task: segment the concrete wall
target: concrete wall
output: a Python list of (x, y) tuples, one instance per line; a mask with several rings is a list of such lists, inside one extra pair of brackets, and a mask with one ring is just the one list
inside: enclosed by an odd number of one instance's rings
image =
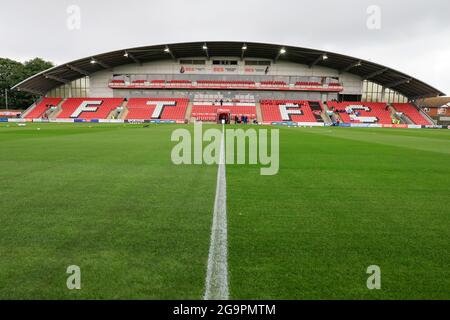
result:
[(89, 97), (113, 97), (113, 92), (114, 90), (108, 87), (108, 83), (110, 82), (113, 73), (110, 71), (101, 71), (91, 75), (90, 78)]

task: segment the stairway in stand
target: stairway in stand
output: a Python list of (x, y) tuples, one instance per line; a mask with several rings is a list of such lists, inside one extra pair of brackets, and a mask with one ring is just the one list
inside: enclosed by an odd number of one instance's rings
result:
[(257, 119), (258, 123), (262, 123), (263, 120), (261, 108), (261, 105), (258, 101), (256, 104), (256, 111)]
[(322, 116), (323, 110), (321, 104), (317, 101), (311, 101), (310, 100), (309, 105), (318, 123), (319, 122), (324, 122), (324, 120)]
[(191, 122), (191, 117), (193, 105), (193, 102), (191, 101), (189, 101), (188, 105), (186, 110), (185, 119), (188, 123)]

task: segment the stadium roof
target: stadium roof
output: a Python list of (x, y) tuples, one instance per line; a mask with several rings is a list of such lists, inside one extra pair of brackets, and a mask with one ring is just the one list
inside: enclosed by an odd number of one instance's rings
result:
[(66, 63), (35, 75), (14, 86), (13, 89), (30, 92), (35, 94), (44, 95), (49, 91), (62, 85), (102, 70), (132, 63), (141, 63), (160, 60), (203, 56), (207, 57), (224, 56), (259, 58), (265, 58), (277, 61), (288, 61), (313, 66), (318, 65), (350, 73), (392, 89), (411, 99), (445, 95), (441, 91), (415, 78), (385, 66), (353, 57), (326, 51), (274, 44), (244, 42), (191, 42), (148, 46), (143, 47), (124, 49), (92, 56)]

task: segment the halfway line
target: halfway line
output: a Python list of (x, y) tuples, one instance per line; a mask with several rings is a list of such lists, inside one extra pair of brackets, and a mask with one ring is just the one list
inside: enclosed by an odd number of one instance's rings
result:
[(225, 144), (224, 125), (222, 131), (221, 143), (218, 170), (216, 192), (214, 207), (213, 219), (209, 252), (204, 300), (228, 300), (229, 296), (228, 281), (227, 246), (227, 224), (226, 201), (226, 186), (225, 153)]

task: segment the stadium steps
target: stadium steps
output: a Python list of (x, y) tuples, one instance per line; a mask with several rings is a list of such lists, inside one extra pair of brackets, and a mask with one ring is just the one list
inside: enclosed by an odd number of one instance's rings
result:
[(256, 114), (258, 123), (262, 123), (263, 121), (262, 113), (261, 109), (261, 105), (260, 102), (257, 102), (256, 105)]
[(334, 114), (335, 119), (336, 117), (336, 122), (339, 120), (340, 123), (345, 123), (345, 121), (343, 121), (343, 120), (340, 115), (341, 114), (335, 113)]
[(399, 117), (404, 123), (413, 125), (415, 124), (404, 112), (403, 115), (402, 113), (400, 117), (399, 115)]
[(332, 122), (332, 121), (326, 112), (327, 111), (323, 111), (321, 114), (321, 116), (323, 120), (326, 124), (331, 124)]
[(128, 108), (124, 108), (120, 114), (119, 113), (118, 119), (125, 120), (127, 116), (129, 111)]
[(62, 99), (58, 105), (57, 104), (57, 109), (51, 113), (48, 117), (50, 119), (56, 119), (62, 111), (62, 104), (68, 99)]
[(393, 117), (395, 116), (397, 112), (394, 107), (390, 104), (386, 104), (388, 105), (388, 109), (392, 117)]
[[(339, 121), (340, 123), (344, 123), (344, 122), (338, 113), (334, 112), (333, 111), (333, 116), (330, 117), (330, 118), (332, 122), (333, 123), (337, 123)], [(330, 110), (328, 107), (327, 103), (325, 103), (323, 104), (325, 112)]]
[(189, 101), (186, 111), (185, 116), (185, 120), (189, 121), (187, 122), (191, 122), (193, 121), (191, 116), (192, 114), (193, 102), (191, 101)]
[(422, 116), (424, 118), (428, 121), (429, 121), (431, 125), (436, 125), (437, 123), (437, 121), (436, 121), (420, 107), (417, 104), (413, 102), (410, 103), (417, 108), (419, 112)]
[(321, 116), (322, 114), (322, 118), (326, 124), (331, 124), (333, 123), (333, 119), (329, 116), (327, 112), (329, 111), (328, 107), (326, 103), (322, 103), (322, 108), (323, 110)]
[[(326, 122), (323, 115), (323, 107), (320, 102), (314, 101), (309, 101), (308, 103), (309, 105), (311, 110), (312, 110), (317, 122)], [(320, 112), (320, 115), (314, 113), (315, 112)]]
[(128, 102), (129, 101), (124, 99), (124, 100), (121, 106), (123, 108), (121, 112), (119, 113), (117, 118), (122, 120), (126, 119), (127, 116), (129, 111), (127, 107)]
[(415, 123), (404, 114), (400, 115), (397, 115), (398, 111), (390, 104), (388, 104), (390, 113), (391, 113), (391, 117), (394, 119), (396, 119), (400, 120), (402, 124), (413, 124)]
[(398, 110), (395, 110), (395, 108), (391, 106), (391, 107), (394, 111), (394, 113), (393, 117), (400, 120), (402, 123), (409, 124), (414, 124), (414, 120), (413, 122), (406, 114), (402, 113), (400, 114), (402, 115), (397, 115)]
[(123, 110), (122, 108), (122, 111), (120, 111), (117, 109), (121, 107), (123, 108), (123, 103), (122, 105), (111, 111), (107, 117), (107, 119), (120, 119), (120, 116), (123, 111)]
[(411, 120), (406, 114), (402, 114), (402, 119), (405, 119), (405, 123), (408, 124), (414, 125), (415, 124), (414, 121)]
[(395, 118), (400, 120), (402, 124), (409, 124), (413, 125), (414, 123), (411, 119), (404, 114), (400, 116), (396, 116)]
[(410, 102), (408, 103), (394, 103), (392, 104), (395, 109), (399, 112), (402, 112), (404, 116), (413, 122), (414, 124), (427, 125), (435, 124), (434, 120), (433, 120), (420, 108), (416, 105)]
[(44, 98), (45, 97), (42, 97), (40, 98), (29, 107), (22, 113), (21, 118), (25, 118), (27, 114), (28, 114), (40, 103), (41, 103)]
[(115, 119), (115, 117), (114, 117), (116, 114), (120, 114), (120, 112), (118, 113), (117, 108), (115, 109), (110, 112), (106, 118), (107, 119)]

